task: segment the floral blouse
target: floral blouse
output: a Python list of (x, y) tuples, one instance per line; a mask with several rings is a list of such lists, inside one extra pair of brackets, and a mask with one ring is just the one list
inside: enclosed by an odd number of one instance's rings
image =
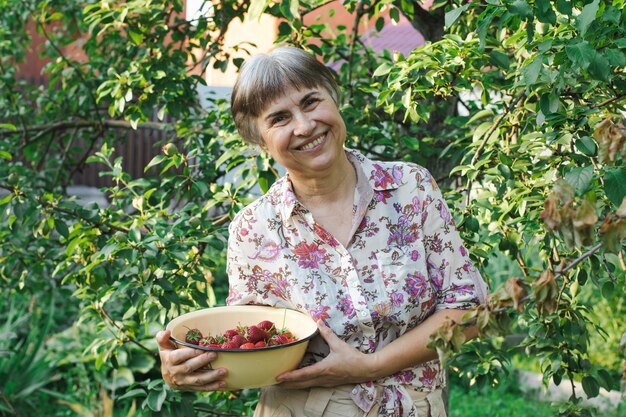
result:
[[(472, 264), (441, 193), (429, 172), (416, 164), (400, 162), (375, 162), (352, 150), (345, 150), (357, 173), (357, 186), (355, 190), (352, 228), (347, 248), (315, 222), (310, 212), (298, 202), (287, 174), (276, 182), (266, 194), (239, 212), (230, 226), (227, 268), (230, 286), (227, 304), (261, 304), (291, 308), (305, 312), (316, 320), (321, 319), (344, 341), (367, 354), (382, 348), (440, 309), (467, 309), (484, 301), (486, 285)], [(415, 414), (406, 389), (430, 391), (445, 385), (445, 374), (437, 359), (375, 381), (355, 386), (351, 396), (359, 407), (367, 412), (378, 400), (381, 416), (407, 416)], [(308, 364), (322, 359), (329, 351), (319, 337), (311, 343), (305, 360)]]

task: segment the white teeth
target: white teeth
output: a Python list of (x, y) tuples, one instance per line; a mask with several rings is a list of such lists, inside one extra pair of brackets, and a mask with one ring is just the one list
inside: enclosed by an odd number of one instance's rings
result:
[(323, 142), (325, 135), (324, 135), (305, 145), (300, 148), (302, 150), (308, 150), (312, 149)]

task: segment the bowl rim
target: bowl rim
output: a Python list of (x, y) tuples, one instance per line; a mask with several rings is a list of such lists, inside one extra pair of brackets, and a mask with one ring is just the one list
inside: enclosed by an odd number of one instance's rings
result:
[[(235, 349), (228, 349), (202, 346), (189, 343), (171, 336), (170, 339), (174, 344), (201, 350), (205, 351), (224, 352), (258, 352), (279, 349), (296, 345), (307, 342), (320, 333), (317, 327), (315, 331), (308, 336), (289, 343), (279, 345), (267, 346), (261, 348), (247, 349), (233, 348)], [(251, 305), (244, 305), (222, 306), (223, 307), (247, 307), (251, 306), (268, 307), (291, 310), (304, 315), (306, 314), (298, 310), (281, 307), (258, 305), (253, 304)]]

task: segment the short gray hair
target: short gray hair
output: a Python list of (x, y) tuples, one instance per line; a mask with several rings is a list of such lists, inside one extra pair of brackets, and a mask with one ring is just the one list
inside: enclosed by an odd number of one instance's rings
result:
[(272, 102), (282, 96), (288, 88), (306, 89), (322, 87), (329, 93), (337, 105), (339, 104), (339, 88), (332, 72), (312, 55), (299, 48), (288, 46), (280, 46), (265, 54), (259, 54), (243, 65), (233, 90), (231, 98), (231, 111), (237, 128), (244, 141), (251, 144), (262, 145), (262, 139), (255, 120)]

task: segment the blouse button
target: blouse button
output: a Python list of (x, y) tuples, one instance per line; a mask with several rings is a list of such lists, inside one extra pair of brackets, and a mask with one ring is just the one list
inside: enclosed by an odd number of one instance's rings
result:
[(366, 311), (362, 311), (359, 313), (361, 317), (365, 317), (367, 316), (367, 312)]

